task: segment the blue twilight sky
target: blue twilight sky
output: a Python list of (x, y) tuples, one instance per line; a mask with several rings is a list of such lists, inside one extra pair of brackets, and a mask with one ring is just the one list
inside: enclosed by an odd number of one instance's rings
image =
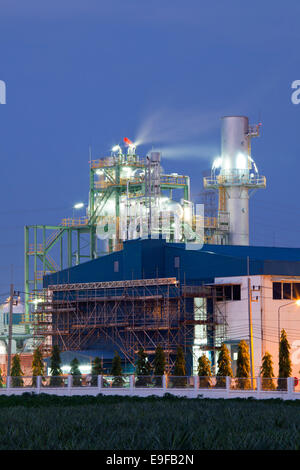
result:
[(251, 200), (251, 243), (280, 246), (300, 246), (299, 190), (300, 150), (300, 107), (291, 103), (291, 82), (299, 78), (300, 1), (267, 1), (213, 0), (209, 2), (200, 0), (35, 0), (0, 0), (0, 78), (7, 84), (7, 105), (0, 105), (1, 204), (0, 293), (7, 292), (10, 281), (10, 267), (13, 263), (14, 280), (18, 289), (23, 289), (23, 228), (25, 224), (58, 224), (63, 216), (72, 215), (72, 204), (82, 200), (87, 201), (89, 177), (88, 168), (88, 149), (90, 145), (95, 158), (105, 156), (113, 145), (121, 141), (124, 136), (145, 139), (139, 153), (145, 153), (152, 145), (173, 150), (173, 158), (163, 159), (163, 170), (191, 175), (192, 195), (195, 201), (202, 188), (202, 171), (209, 168), (220, 147), (220, 117), (225, 114), (247, 114), (253, 124), (261, 117), (263, 125), (261, 138), (253, 140), (252, 153), (261, 174), (267, 176), (267, 190), (259, 190)]

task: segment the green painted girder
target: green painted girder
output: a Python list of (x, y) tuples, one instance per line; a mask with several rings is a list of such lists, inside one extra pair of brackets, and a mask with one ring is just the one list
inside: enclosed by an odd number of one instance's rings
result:
[(45, 262), (45, 267), (47, 267), (49, 271), (53, 272), (57, 272), (56, 271), (51, 264), (51, 262), (47, 259), (46, 255), (42, 256), (44, 255), (38, 255), (38, 257), (42, 263)]
[(54, 225), (56, 226), (50, 225), (27, 225), (29, 226), (25, 226), (25, 228), (32, 228), (43, 229), (45, 228), (47, 230), (58, 230), (62, 228), (62, 225)]
[(160, 184), (161, 189), (165, 190), (170, 189), (180, 189), (184, 190), (184, 189), (189, 187), (186, 185), (174, 184), (162, 183), (164, 184)]
[(60, 239), (63, 235), (68, 229), (66, 226), (65, 228), (61, 228), (58, 232), (58, 233), (54, 239), (47, 245), (46, 246), (44, 250), (44, 253), (47, 254), (50, 250)]
[(113, 187), (109, 187), (104, 193), (99, 205), (98, 206), (94, 211), (94, 212), (90, 217), (89, 222), (88, 222), (90, 226), (94, 226), (95, 224), (95, 220), (97, 216), (98, 213), (101, 213), (107, 201), (112, 194), (112, 193), (111, 189), (109, 189)]
[(115, 183), (115, 179), (114, 178), (109, 172), (110, 171), (104, 170), (104, 174), (110, 181), (111, 182), (114, 184)]
[[(179, 184), (171, 183), (161, 183), (160, 185), (161, 189), (165, 190), (172, 189), (179, 189), (183, 190), (188, 188), (188, 185)], [(118, 189), (123, 189), (125, 192), (127, 189), (127, 185), (123, 184), (115, 184), (112, 186), (108, 186), (106, 190), (106, 191), (111, 188)], [(136, 182), (130, 182), (129, 185), (130, 188), (134, 187), (137, 188), (141, 188), (141, 190), (144, 186), (144, 183)], [(104, 189), (94, 189), (95, 193), (99, 192), (102, 193)]]

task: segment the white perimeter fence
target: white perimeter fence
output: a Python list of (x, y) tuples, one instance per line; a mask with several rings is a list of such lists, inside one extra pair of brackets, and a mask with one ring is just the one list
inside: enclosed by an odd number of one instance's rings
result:
[(193, 376), (186, 377), (162, 376), (143, 376), (125, 375), (118, 377), (100, 375), (96, 376), (89, 375), (75, 376), (68, 375), (56, 377), (51, 376), (25, 377), (3, 377), (0, 389), (0, 395), (20, 395), (26, 392), (37, 394), (43, 393), (62, 396), (95, 395), (122, 395), (146, 397), (151, 395), (162, 396), (167, 393), (178, 396), (193, 398), (200, 396), (204, 398), (250, 398), (265, 399), (278, 398), (286, 400), (300, 399), (300, 383), (294, 377), (284, 378), (260, 378), (203, 377)]

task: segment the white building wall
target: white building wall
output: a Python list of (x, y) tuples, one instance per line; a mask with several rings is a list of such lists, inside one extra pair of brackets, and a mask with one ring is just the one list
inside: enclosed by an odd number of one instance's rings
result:
[[(244, 276), (237, 277), (215, 278), (215, 284), (241, 284), (241, 300), (239, 301), (234, 300), (222, 302), (218, 302), (218, 306), (226, 319), (227, 325), (226, 337), (229, 342), (238, 342), (243, 339), (249, 342), (249, 321), (248, 298), (248, 277)], [(260, 292), (255, 292), (255, 297), (258, 297), (257, 301), (252, 303), (253, 338), (254, 362), (254, 369), (255, 375), (259, 375), (259, 370), (261, 363), (261, 317), (261, 297)], [(262, 281), (262, 276), (251, 276), (251, 285), (261, 285)]]
[[(278, 353), (279, 349), (278, 336), (279, 329), (278, 320), (278, 310), (281, 305), (280, 311), (280, 330), (285, 329), (289, 343), (291, 347), (290, 353), (292, 364), (292, 376), (296, 377), (300, 377), (300, 308), (293, 299), (287, 299), (277, 300), (273, 299), (273, 288), (272, 283), (281, 281), (300, 282), (300, 277), (274, 276), (266, 275), (264, 276), (250, 276), (251, 283), (252, 299), (253, 342), (254, 356), (254, 364), (255, 376), (259, 375), (262, 358), (265, 352), (269, 352), (272, 355), (274, 375), (278, 376)], [(228, 342), (238, 342), (243, 339), (249, 342), (249, 320), (248, 297), (248, 276), (215, 278), (215, 284), (241, 284), (241, 301), (232, 301), (218, 302), (218, 306), (220, 310), (225, 317), (227, 322), (227, 332), (226, 337)]]
[[(263, 294), (264, 298), (264, 311), (263, 348), (264, 352), (267, 351), (272, 355), (274, 364), (274, 374), (278, 375), (278, 344), (279, 322), (280, 324), (280, 330), (285, 329), (289, 343), (291, 347), (290, 351), (290, 355), (292, 363), (292, 376), (296, 377), (300, 377), (300, 308), (293, 299), (273, 300), (273, 282), (300, 282), (300, 277), (276, 276), (264, 276)], [(278, 316), (278, 310), (280, 306), (280, 311)]]

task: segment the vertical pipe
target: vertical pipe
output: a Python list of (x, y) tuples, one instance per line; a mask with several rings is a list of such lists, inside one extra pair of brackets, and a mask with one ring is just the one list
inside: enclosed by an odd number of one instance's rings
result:
[(7, 362), (7, 376), (10, 376), (11, 372), (11, 358), (12, 338), (12, 333), (13, 313), (13, 305), (14, 291), (14, 287), (12, 283), (10, 286), (10, 296), (9, 317), (9, 326), (8, 341)]
[(90, 259), (92, 259), (96, 258), (96, 241), (95, 230), (95, 226), (93, 222), (93, 225), (90, 225)]
[(45, 253), (46, 245), (46, 228), (47, 227), (43, 226), (43, 273), (45, 273), (46, 269), (45, 261), (46, 261)]
[(70, 226), (67, 230), (68, 236), (68, 245), (67, 249), (68, 263), (68, 268), (72, 267), (72, 229)]
[(250, 350), (250, 359), (251, 377), (251, 381), (253, 387), (254, 373), (254, 368), (253, 347), (253, 336), (252, 315), (252, 310), (251, 289), (251, 280), (249, 276), (248, 279), (248, 302), (249, 322), (249, 330)]
[(120, 186), (119, 188), (120, 182), (120, 165), (121, 164), (117, 163), (115, 171), (115, 178), (117, 186), (115, 193), (115, 208), (116, 226), (115, 224), (116, 232), (116, 237), (115, 244), (119, 244), (120, 242), (120, 226), (119, 222), (120, 212)]
[(62, 271), (63, 267), (63, 234), (60, 239), (60, 268)]
[[(94, 175), (94, 169), (92, 168), (92, 164), (91, 162), (90, 173), (90, 181), (89, 202), (89, 215), (90, 233), (90, 259), (94, 259), (95, 257), (95, 230), (96, 220), (94, 216), (95, 206), (95, 196)], [(91, 148), (90, 150), (90, 162), (91, 160)], [(92, 223), (91, 220), (91, 216), (92, 218)]]
[(188, 201), (190, 201), (190, 179), (187, 175), (186, 179), (186, 183), (184, 187), (184, 199)]
[(35, 225), (34, 230), (34, 290), (36, 294), (37, 288), (37, 228)]
[(92, 168), (90, 168), (90, 182), (89, 201), (89, 212), (90, 210), (89, 217), (90, 217), (93, 215), (94, 211), (94, 169)]
[(126, 184), (126, 240), (128, 240), (129, 234), (128, 230), (129, 218), (129, 179)]
[(24, 242), (25, 246), (24, 259), (24, 277), (25, 297), (25, 322), (27, 322), (29, 318), (29, 227), (25, 225), (24, 230)]
[(77, 260), (76, 264), (79, 264), (80, 262), (80, 229), (77, 229)]

